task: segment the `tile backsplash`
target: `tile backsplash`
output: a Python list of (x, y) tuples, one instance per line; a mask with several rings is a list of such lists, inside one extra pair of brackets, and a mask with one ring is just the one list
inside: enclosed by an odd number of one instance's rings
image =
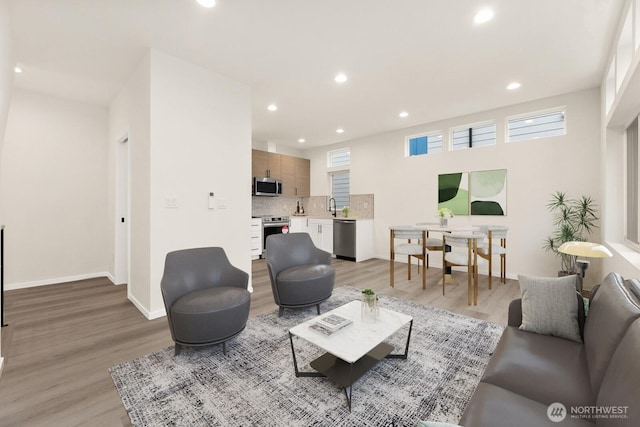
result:
[[(283, 196), (275, 197), (266, 197), (252, 196), (252, 216), (259, 216), (269, 215), (278, 216), (292, 216), (296, 210), (298, 200), (303, 207), (307, 216), (319, 218), (332, 218), (331, 212), (327, 211), (328, 196), (294, 197), (287, 197)], [(358, 195), (350, 195), (350, 217), (356, 217), (364, 219), (374, 219), (374, 194), (360, 194)], [(343, 217), (342, 211), (338, 211), (337, 218)]]

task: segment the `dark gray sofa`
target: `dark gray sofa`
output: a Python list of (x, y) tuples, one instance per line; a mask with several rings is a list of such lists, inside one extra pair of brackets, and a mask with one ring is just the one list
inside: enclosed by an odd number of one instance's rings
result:
[[(463, 414), (460, 425), (467, 427), (480, 426), (494, 427), (507, 426), (530, 427), (549, 426), (609, 426), (616, 427), (640, 425), (640, 289), (636, 280), (624, 280), (619, 274), (611, 273), (592, 291), (588, 314), (585, 321), (584, 312), (578, 314), (583, 343), (562, 338), (523, 331), (518, 328), (522, 320), (521, 300), (515, 300), (510, 304), (508, 325), (503, 334), (479, 384)], [(558, 402), (564, 406), (564, 419)]]

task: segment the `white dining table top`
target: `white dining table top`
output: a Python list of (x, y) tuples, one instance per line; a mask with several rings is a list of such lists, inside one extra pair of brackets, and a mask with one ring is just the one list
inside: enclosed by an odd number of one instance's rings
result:
[(441, 226), (440, 224), (434, 223), (424, 224), (426, 223), (418, 223), (415, 227), (427, 229), (427, 231), (455, 233), (460, 233), (478, 231), (480, 230), (480, 227), (469, 224), (452, 224), (445, 226)]

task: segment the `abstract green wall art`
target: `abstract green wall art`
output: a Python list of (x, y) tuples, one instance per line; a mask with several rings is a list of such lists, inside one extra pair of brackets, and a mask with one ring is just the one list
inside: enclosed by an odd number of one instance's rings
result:
[(438, 209), (443, 208), (447, 208), (451, 209), (454, 215), (469, 215), (469, 185), (468, 178), (469, 174), (465, 171), (460, 173), (444, 174), (438, 175)]
[(478, 171), (470, 172), (469, 178), (470, 202), (470, 211), (471, 215), (495, 215), (502, 216), (506, 215), (506, 208), (507, 196), (506, 185), (507, 169), (498, 169), (496, 170)]

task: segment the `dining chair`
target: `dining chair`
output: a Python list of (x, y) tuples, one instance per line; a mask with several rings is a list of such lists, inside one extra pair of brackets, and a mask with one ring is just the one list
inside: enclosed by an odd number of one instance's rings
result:
[(486, 262), (482, 258), (478, 258), (477, 247), (478, 240), (482, 240), (485, 236), (479, 233), (467, 234), (451, 234), (443, 233), (443, 247), (450, 246), (451, 252), (443, 251), (443, 266), (442, 271), (443, 295), (445, 295), (445, 286), (446, 282), (445, 271), (447, 267), (467, 267), (468, 283), (468, 305), (471, 305), (473, 299), (473, 305), (477, 305), (478, 289), (478, 264)]
[(488, 261), (488, 286), (491, 290), (492, 282), (492, 260), (494, 255), (500, 255), (500, 283), (506, 283), (506, 239), (508, 227), (495, 225), (479, 225), (480, 233), (486, 236), (482, 243), (478, 245), (478, 255)]
[(422, 222), (415, 225), (418, 227), (427, 227), (426, 231), (425, 242), (425, 246), (428, 251), (426, 255), (426, 268), (429, 268), (429, 252), (434, 251), (444, 251), (443, 241), (441, 237), (434, 237), (429, 235), (430, 231), (428, 228), (432, 227), (439, 226), (439, 223), (433, 222)]
[[(394, 288), (394, 273), (395, 255), (407, 255), (408, 265), (408, 280), (411, 280), (411, 257), (418, 258), (418, 264), (422, 259), (422, 288), (426, 289), (426, 265), (425, 261), (428, 255), (428, 251), (424, 244), (426, 237), (426, 229), (412, 226), (392, 226), (390, 229), (390, 286)], [(402, 243), (396, 243), (396, 240), (402, 240)]]

